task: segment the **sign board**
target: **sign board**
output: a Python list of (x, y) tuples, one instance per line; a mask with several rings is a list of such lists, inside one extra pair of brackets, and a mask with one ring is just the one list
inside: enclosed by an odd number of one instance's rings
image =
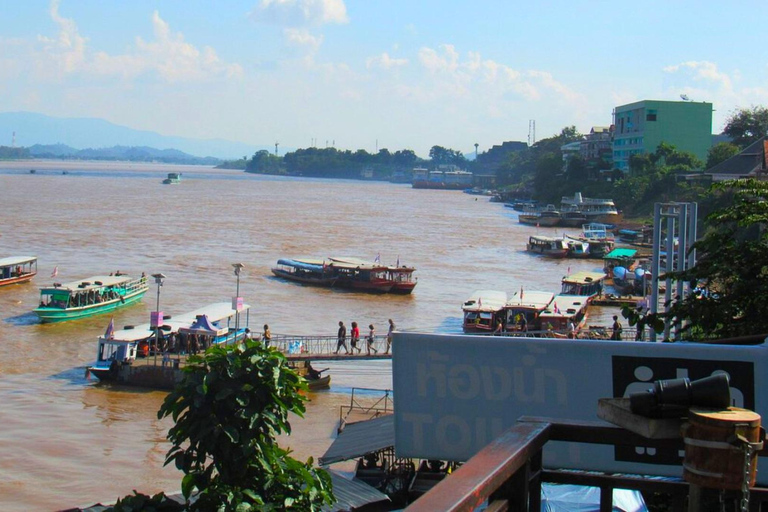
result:
[(150, 327), (154, 329), (162, 326), (164, 321), (163, 318), (163, 313), (164, 312), (161, 311), (157, 312), (151, 312), (150, 323)]
[(238, 312), (243, 310), (244, 302), (244, 301), (243, 297), (233, 297), (232, 300), (232, 309), (238, 311)]
[[(659, 343), (396, 333), (393, 354), (393, 375), (395, 402), (396, 455), (400, 457), (465, 461), (523, 416), (535, 416), (574, 420), (597, 420), (597, 406), (599, 398), (622, 397), (651, 388), (654, 380), (687, 377), (693, 380), (724, 371), (730, 376), (732, 405), (754, 410), (768, 419), (768, 345), (741, 346), (688, 343)], [(626, 449), (598, 445), (552, 442), (544, 450), (544, 465), (551, 467), (643, 474), (681, 476), (683, 453), (638, 447)], [(768, 472), (761, 472), (764, 482), (768, 482)]]

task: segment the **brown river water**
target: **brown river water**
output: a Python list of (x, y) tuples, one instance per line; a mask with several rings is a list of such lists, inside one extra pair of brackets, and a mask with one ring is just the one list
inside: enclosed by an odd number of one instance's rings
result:
[[(164, 392), (105, 386), (85, 378), (84, 367), (95, 359), (96, 340), (108, 324), (111, 314), (58, 324), (40, 324), (32, 312), (38, 302), (38, 287), (52, 283), (51, 272), (58, 265), (57, 283), (120, 270), (131, 275), (162, 273), (168, 276), (160, 293), (161, 309), (167, 314), (181, 314), (213, 302), (229, 301), (237, 289), (232, 263), (244, 263), (239, 290), (251, 308), (250, 325), (257, 333), (266, 322), (274, 334), (335, 335), (338, 321), (374, 324), (380, 334), (386, 332), (388, 317), (395, 321), (399, 330), (446, 333), (461, 332), (461, 303), (477, 289), (559, 291), (561, 278), (569, 271), (600, 269), (600, 260), (548, 260), (525, 253), (528, 235), (562, 233), (558, 228), (537, 228), (518, 224), (515, 211), (485, 198), (454, 191), (414, 190), (408, 185), (358, 181), (278, 178), (210, 168), (137, 164), (0, 162), (0, 256), (37, 255), (39, 273), (32, 283), (0, 288), (0, 511), (51, 510), (111, 501), (136, 489), (145, 493), (179, 490), (182, 475), (174, 467), (163, 467), (169, 421), (156, 419)], [(347, 255), (373, 259), (379, 254), (383, 263), (415, 265), (419, 282), (412, 296), (376, 295), (306, 287), (278, 280), (269, 271), (279, 257)], [(387, 389), (392, 387), (390, 361), (350, 361), (331, 364), (332, 389), (310, 394), (305, 418), (293, 418), (293, 435), (279, 440), (301, 460), (322, 455), (334, 438), (341, 406), (349, 404), (352, 387)], [(142, 302), (114, 312), (115, 326), (146, 323), (155, 307), (157, 287), (153, 284)], [(608, 324), (614, 309), (591, 308), (590, 324)], [(171, 170), (184, 173), (180, 185), (161, 185), (161, 181)]]

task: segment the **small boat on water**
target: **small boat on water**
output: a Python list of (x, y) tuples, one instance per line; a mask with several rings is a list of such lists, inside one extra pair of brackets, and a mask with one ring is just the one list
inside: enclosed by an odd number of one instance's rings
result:
[(395, 284), (387, 277), (388, 267), (379, 263), (375, 263), (368, 262), (359, 258), (349, 257), (330, 257), (330, 266), (333, 274), (337, 279), (333, 286), (352, 289), (372, 293), (389, 293)]
[(566, 240), (562, 238), (539, 235), (529, 236), (529, 240), (527, 246), (527, 251), (536, 254), (540, 254), (548, 257), (557, 258), (563, 258), (567, 256), (569, 252), (569, 248)]
[(563, 277), (561, 284), (561, 295), (578, 296), (584, 297), (590, 302), (596, 296), (602, 294), (605, 279), (607, 278), (606, 274), (598, 272), (594, 272), (582, 271)]
[(37, 273), (37, 257), (31, 256), (16, 256), (12, 257), (0, 258), (0, 286), (4, 286), (13, 284), (17, 284), (30, 281)]
[(332, 270), (324, 260), (314, 259), (291, 259), (286, 258), (277, 260), (277, 266), (272, 268), (271, 271), (275, 276), (305, 284), (320, 286), (333, 286), (338, 277), (333, 275)]
[[(247, 330), (249, 305), (244, 304), (239, 312), (245, 319), (242, 325), (233, 325), (237, 312), (229, 301), (212, 304), (177, 317), (167, 316), (163, 318), (163, 325), (156, 329), (151, 323), (135, 326), (127, 326), (121, 330), (113, 331), (110, 327), (98, 340), (96, 361), (86, 369), (88, 374), (96, 376), (99, 380), (146, 387), (171, 388), (181, 377), (177, 364), (167, 364), (161, 360), (161, 365), (138, 365), (137, 361), (145, 359), (154, 352), (151, 347), (167, 348), (164, 352), (170, 356), (189, 352), (191, 335), (195, 337), (201, 348), (217, 344), (234, 342), (243, 338)], [(170, 344), (171, 334), (175, 339), (175, 344)]]
[(635, 259), (638, 251), (634, 249), (622, 248), (615, 248), (603, 257), (604, 265), (604, 271), (608, 276), (613, 277), (613, 269), (617, 267), (622, 267), (625, 269), (633, 270), (637, 264)]
[(504, 308), (505, 322), (504, 329), (509, 332), (522, 331), (536, 331), (541, 329), (539, 315), (550, 306), (554, 298), (555, 294), (551, 292), (529, 290), (525, 292), (521, 287), (521, 291), (508, 300)]
[(554, 298), (550, 306), (539, 315), (539, 319), (541, 323), (541, 329), (563, 333), (568, 333), (569, 323), (571, 321), (577, 330), (586, 325), (588, 304), (588, 297), (573, 295), (558, 294)]
[(181, 182), (181, 179), (182, 173), (181, 173), (171, 172), (173, 173), (168, 173), (166, 178), (161, 182), (164, 184), (177, 184)]
[(504, 311), (507, 304), (508, 296), (506, 292), (494, 290), (477, 290), (463, 304), (462, 308), (463, 312), (463, 328), (464, 332), (492, 332), (495, 328), (498, 321), (504, 322)]
[(582, 233), (577, 239), (590, 243), (589, 253), (591, 257), (600, 258), (614, 249), (615, 239), (613, 235), (608, 229), (608, 225), (599, 223), (587, 223), (582, 226)]
[(535, 225), (539, 227), (553, 227), (558, 225), (560, 221), (560, 212), (551, 204), (543, 209), (528, 209), (518, 215), (518, 222), (522, 224), (531, 225)]
[(118, 275), (95, 276), (68, 283), (55, 283), (49, 287), (41, 288), (40, 305), (34, 311), (43, 323), (71, 320), (105, 313), (141, 300), (148, 289), (147, 278), (143, 275), (137, 279), (123, 274)]
[(588, 221), (592, 223), (596, 222), (600, 223), (615, 224), (619, 214), (613, 199), (589, 198), (582, 197), (582, 193), (576, 192), (573, 197), (565, 196), (561, 198), (561, 207), (563, 210), (578, 211), (585, 215)]
[(289, 366), (300, 376), (306, 380), (309, 390), (317, 390), (330, 388), (331, 376), (327, 374), (322, 376), (322, 372), (327, 372), (328, 368), (317, 370), (312, 366), (310, 361), (306, 360), (298, 360), (296, 361), (290, 361)]

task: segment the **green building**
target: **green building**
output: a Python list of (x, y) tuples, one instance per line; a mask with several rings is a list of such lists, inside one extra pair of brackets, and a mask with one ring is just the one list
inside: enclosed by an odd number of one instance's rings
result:
[(614, 108), (614, 128), (613, 153), (614, 167), (625, 172), (629, 170), (629, 159), (631, 155), (654, 152), (662, 141), (675, 146), (678, 150), (692, 153), (702, 161), (706, 161), (708, 151), (712, 142), (712, 104), (704, 102), (644, 100)]

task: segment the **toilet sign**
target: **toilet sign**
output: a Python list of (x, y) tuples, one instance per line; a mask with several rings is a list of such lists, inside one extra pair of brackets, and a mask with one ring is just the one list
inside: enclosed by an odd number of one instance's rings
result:
[[(396, 452), (397, 457), (465, 461), (524, 416), (596, 421), (598, 399), (613, 397), (628, 397), (630, 393), (650, 389), (655, 380), (687, 377), (693, 380), (724, 371), (729, 375), (733, 405), (753, 410), (768, 418), (768, 396), (758, 391), (768, 389), (768, 345), (741, 346), (688, 343), (658, 343), (397, 333), (394, 340), (393, 377), (396, 400), (395, 416)], [(681, 476), (682, 454), (641, 447), (616, 448), (612, 446), (551, 442), (544, 449), (544, 466), (552, 467), (660, 475)], [(768, 472), (763, 472), (763, 478), (768, 482)]]

